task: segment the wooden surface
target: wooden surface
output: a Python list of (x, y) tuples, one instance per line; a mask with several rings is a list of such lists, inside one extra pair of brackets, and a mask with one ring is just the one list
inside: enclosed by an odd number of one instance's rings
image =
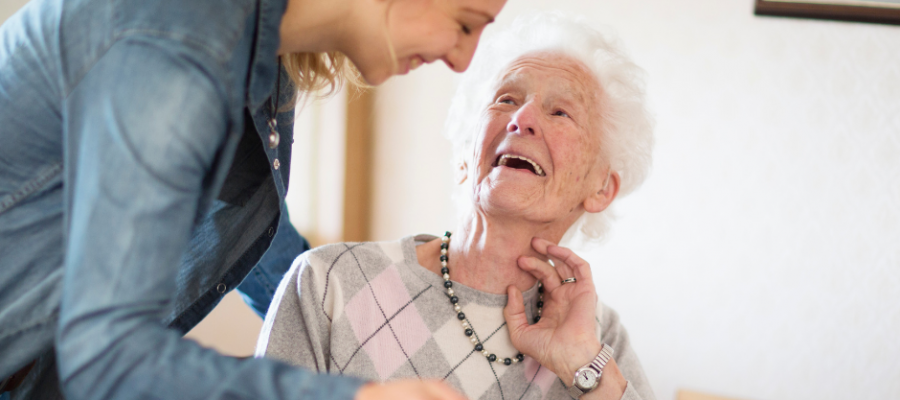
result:
[(676, 400), (740, 400), (738, 399), (730, 398), (713, 395), (697, 392), (686, 390), (679, 390), (677, 395)]
[(360, 91), (352, 87), (348, 89), (347, 101), (346, 124), (346, 141), (344, 194), (343, 233), (343, 241), (365, 241), (370, 240), (371, 209), (371, 189), (373, 158), (374, 90), (370, 88)]

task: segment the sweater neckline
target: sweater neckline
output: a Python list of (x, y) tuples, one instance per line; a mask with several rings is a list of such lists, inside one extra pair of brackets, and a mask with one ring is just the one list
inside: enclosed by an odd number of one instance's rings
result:
[[(405, 264), (421, 279), (427, 284), (440, 288), (443, 293), (443, 278), (420, 264), (417, 259), (416, 250), (417, 246), (438, 238), (439, 237), (429, 234), (419, 234), (405, 237), (400, 240), (400, 245), (402, 249)], [(504, 308), (508, 301), (508, 295), (485, 292), (465, 285), (453, 280), (453, 288), (457, 296), (462, 300), (488, 307)], [(533, 305), (537, 295), (537, 284), (522, 293), (526, 305)], [(526, 310), (532, 307), (526, 306)]]

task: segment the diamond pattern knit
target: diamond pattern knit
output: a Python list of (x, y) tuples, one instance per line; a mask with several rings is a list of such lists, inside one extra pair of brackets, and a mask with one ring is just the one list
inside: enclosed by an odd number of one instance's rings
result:
[[(465, 335), (442, 285), (443, 279), (418, 264), (414, 247), (419, 243), (434, 239), (434, 235), (421, 235), (392, 242), (346, 243), (324, 246), (301, 255), (280, 284), (264, 324), (257, 347), (256, 355), (280, 359), (295, 365), (333, 374), (347, 374), (375, 381), (384, 381), (406, 378), (441, 378), (471, 399), (569, 399), (564, 385), (556, 375), (526, 355), (524, 362), (508, 366), (490, 362), (475, 350)], [(485, 347), (502, 358), (514, 356), (517, 352), (510, 341), (502, 312), (508, 296), (486, 293), (455, 283), (454, 288), (476, 335)], [(601, 304), (598, 308), (598, 322), (602, 340), (615, 348), (615, 359), (629, 383), (624, 399), (654, 399), (649, 385), (615, 313)], [(529, 320), (534, 316), (537, 286), (523, 293)]]

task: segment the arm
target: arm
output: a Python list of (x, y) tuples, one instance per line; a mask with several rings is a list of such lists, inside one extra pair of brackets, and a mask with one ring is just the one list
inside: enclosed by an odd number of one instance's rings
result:
[(265, 317), (277, 287), (297, 256), (309, 250), (310, 246), (306, 239), (298, 233), (291, 223), (287, 209), (284, 206), (280, 217), (278, 230), (269, 248), (257, 264), (237, 288), (243, 299), (261, 318)]
[[(615, 363), (616, 375), (620, 375), (627, 380), (627, 386), (621, 399), (629, 400), (654, 400), (655, 396), (646, 375), (636, 354), (630, 345), (630, 340), (625, 329), (621, 324), (618, 314), (613, 310), (598, 304), (598, 312), (602, 328), (602, 342), (611, 346), (615, 351), (614, 358), (610, 363)], [(604, 378), (609, 371), (604, 368)], [(590, 398), (585, 395), (585, 399)]]
[[(323, 312), (319, 291), (315, 282), (319, 277), (314, 268), (309, 265), (308, 253), (298, 257), (278, 287), (267, 315), (257, 344), (256, 357), (268, 357), (284, 361), (290, 364), (304, 367), (320, 372), (330, 372), (329, 346), (330, 340), (331, 322)], [(336, 279), (331, 282), (331, 294), (340, 290), (335, 286), (340, 283)], [(333, 295), (328, 303), (328, 312), (333, 315)]]
[(68, 143), (67, 166), (71, 178), (66, 197), (69, 214), (60, 320), (56, 341), (60, 379), (67, 399), (127, 399), (160, 398), (197, 399), (243, 398), (264, 399), (352, 399), (362, 382), (350, 378), (321, 376), (269, 360), (236, 360), (203, 348), (164, 327), (160, 320), (170, 311), (181, 254), (187, 245), (200, 200), (202, 184), (227, 133), (227, 105), (213, 79), (187, 56), (174, 56), (156, 46), (152, 40), (130, 40), (117, 42), (70, 93), (65, 104)]
[[(529, 325), (526, 320), (521, 292), (512, 285), (507, 289), (510, 299), (504, 312), (510, 331), (511, 340), (515, 347), (555, 373), (568, 387), (572, 383), (576, 370), (588, 364), (600, 352), (601, 342), (597, 324), (597, 297), (589, 265), (570, 250), (555, 245), (545, 240), (535, 238), (531, 244), (536, 251), (554, 260), (555, 268), (545, 261), (530, 257), (521, 257), (518, 262), (520, 267), (540, 280), (544, 287), (544, 311), (538, 324)], [(616, 318), (603, 335), (603, 339), (617, 351), (606, 365), (598, 387), (581, 397), (592, 400), (640, 399), (653, 400), (652, 393), (647, 386), (643, 373)], [(616, 360), (624, 361), (629, 372), (640, 371), (636, 376), (641, 385), (640, 393), (623, 375)], [(561, 279), (575, 277), (577, 282), (562, 284)]]

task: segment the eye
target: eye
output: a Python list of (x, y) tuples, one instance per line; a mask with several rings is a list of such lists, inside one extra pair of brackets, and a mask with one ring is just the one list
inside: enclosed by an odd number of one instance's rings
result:
[(472, 34), (471, 33), (471, 29), (465, 24), (460, 23), (462, 24), (460, 24), (462, 32), (466, 35)]
[(502, 104), (506, 104), (515, 105), (515, 103), (514, 99), (510, 96), (503, 96), (497, 100), (497, 103)]
[(570, 117), (566, 112), (561, 110), (557, 110), (551, 115), (557, 116), (561, 116), (563, 117), (570, 118)]

